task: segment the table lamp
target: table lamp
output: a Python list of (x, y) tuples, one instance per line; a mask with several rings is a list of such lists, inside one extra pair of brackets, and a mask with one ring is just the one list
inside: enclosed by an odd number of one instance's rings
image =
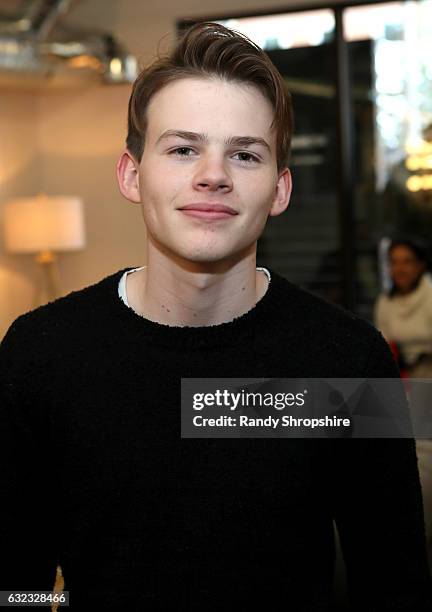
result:
[(60, 297), (60, 285), (56, 253), (83, 249), (85, 245), (85, 233), (82, 201), (79, 197), (65, 196), (48, 196), (42, 193), (36, 197), (15, 199), (6, 203), (4, 215), (4, 225), (5, 247), (6, 251), (17, 254), (34, 254), (40, 270), (40, 278), (35, 292), (34, 307), (38, 306), (46, 301), (50, 301)]

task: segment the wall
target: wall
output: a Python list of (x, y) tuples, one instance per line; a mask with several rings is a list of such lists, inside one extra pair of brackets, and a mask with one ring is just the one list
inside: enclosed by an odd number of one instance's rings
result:
[[(9, 199), (18, 195), (29, 196), (37, 192), (40, 187), (40, 176), (41, 160), (38, 152), (37, 139), (37, 101), (26, 93), (16, 93), (1, 91), (0, 96), (0, 206)], [(28, 305), (32, 299), (32, 277), (33, 271), (26, 257), (14, 257), (8, 256), (4, 253), (2, 233), (0, 231), (0, 338), (8, 323), (20, 313), (28, 309)]]
[[(122, 150), (126, 128), (126, 115), (130, 86), (107, 86), (96, 84), (85, 89), (63, 92), (45, 92), (36, 96), (22, 92), (0, 92), (0, 225), (3, 204), (11, 197), (33, 195), (40, 191), (50, 194), (75, 194), (84, 197), (87, 229), (87, 248), (81, 252), (61, 255), (59, 263), (63, 294), (82, 288), (123, 267), (143, 265), (144, 261), (145, 231), (138, 207), (122, 199), (118, 191), (115, 178), (115, 164)], [(175, 0), (161, 1), (154, 6), (138, 0), (82, 0), (75, 3), (67, 19), (67, 24), (80, 29), (96, 28), (112, 32), (145, 64), (153, 58), (158, 45), (161, 50), (168, 49), (175, 35), (175, 21), (179, 18), (228, 14), (238, 11), (249, 11), (291, 6), (291, 2), (239, 0), (183, 0), (180, 4)], [(33, 285), (35, 281), (35, 264), (30, 256), (14, 256), (5, 254), (0, 240), (0, 338), (14, 318), (31, 308)], [(307, 6), (309, 1), (295, 3)]]

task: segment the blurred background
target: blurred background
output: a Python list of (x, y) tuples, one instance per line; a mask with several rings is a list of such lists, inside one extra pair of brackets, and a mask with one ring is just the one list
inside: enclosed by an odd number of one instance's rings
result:
[[(120, 197), (115, 180), (115, 164), (124, 144), (128, 96), (137, 70), (154, 59), (157, 50), (169, 50), (179, 30), (196, 21), (209, 18), (244, 32), (265, 50), (285, 78), (293, 97), (296, 122), (291, 165), (295, 187), (290, 207), (283, 216), (270, 219), (258, 250), (258, 264), (270, 267), (300, 285), (372, 320), (374, 302), (387, 281), (385, 247), (390, 237), (403, 231), (430, 240), (432, 221), (432, 1), (346, 3), (273, 1), (269, 3), (249, 0), (163, 1), (154, 4), (127, 0), (0, 0), (0, 338), (16, 316), (56, 296), (84, 287), (123, 267), (144, 265), (145, 230), (138, 208)], [(62, 207), (61, 218), (46, 219), (49, 206), (55, 217)], [(69, 231), (60, 240), (67, 218)]]

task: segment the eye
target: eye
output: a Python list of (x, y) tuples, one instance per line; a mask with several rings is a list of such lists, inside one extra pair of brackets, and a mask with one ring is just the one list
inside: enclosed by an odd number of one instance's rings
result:
[(251, 154), (251, 153), (243, 151), (244, 152), (239, 152), (234, 155), (242, 156), (241, 157), (240, 161), (246, 163), (258, 162), (260, 161), (256, 156)]
[(192, 150), (191, 148), (186, 146), (181, 146), (183, 147), (178, 147), (170, 151), (169, 154), (173, 154), (179, 157), (190, 157), (190, 153), (189, 155), (188, 152), (193, 152), (193, 148)]

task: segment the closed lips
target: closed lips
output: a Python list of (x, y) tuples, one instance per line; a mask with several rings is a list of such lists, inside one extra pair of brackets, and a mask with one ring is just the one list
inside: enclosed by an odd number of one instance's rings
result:
[(227, 213), (233, 215), (239, 214), (235, 210), (230, 207), (224, 205), (216, 204), (191, 204), (180, 208), (180, 210), (196, 210), (206, 212), (218, 212)]

